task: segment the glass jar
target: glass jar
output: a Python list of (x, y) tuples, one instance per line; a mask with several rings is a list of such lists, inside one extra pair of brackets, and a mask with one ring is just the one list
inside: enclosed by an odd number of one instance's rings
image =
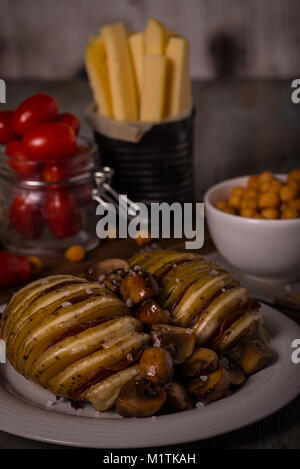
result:
[(78, 153), (70, 159), (50, 162), (34, 162), (11, 157), (5, 154), (5, 148), (1, 148), (0, 177), (0, 239), (5, 248), (24, 255), (49, 256), (57, 256), (62, 254), (70, 245), (81, 244), (87, 252), (98, 245), (99, 241), (96, 235), (96, 206), (92, 196), (94, 188), (94, 172), (97, 167), (98, 158), (96, 147), (84, 138), (78, 138)]

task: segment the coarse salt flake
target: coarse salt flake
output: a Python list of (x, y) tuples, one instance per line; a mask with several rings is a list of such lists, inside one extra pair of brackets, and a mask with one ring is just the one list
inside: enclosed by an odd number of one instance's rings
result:
[(200, 401), (196, 403), (196, 408), (201, 408), (205, 407), (205, 403), (204, 403)]
[(61, 302), (61, 307), (67, 307), (72, 305), (72, 303), (67, 301), (62, 303)]

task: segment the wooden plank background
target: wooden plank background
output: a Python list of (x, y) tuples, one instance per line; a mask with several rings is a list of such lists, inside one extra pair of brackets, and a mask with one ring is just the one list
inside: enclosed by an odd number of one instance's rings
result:
[(300, 73), (299, 34), (300, 4), (299, 0), (50, 0), (0, 0), (0, 74), (2, 78), (18, 79), (22, 78), (63, 79), (78, 76), (82, 73), (84, 48), (90, 36), (96, 33), (102, 24), (124, 20), (128, 28), (135, 30), (143, 30), (147, 18), (152, 15), (163, 21), (169, 27), (188, 37), (191, 42), (191, 69), (193, 77), (208, 79), (219, 77), (262, 78), (295, 77)]

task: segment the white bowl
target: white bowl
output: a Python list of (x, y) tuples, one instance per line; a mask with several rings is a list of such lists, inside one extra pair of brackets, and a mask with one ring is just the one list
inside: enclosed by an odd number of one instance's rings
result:
[[(232, 189), (237, 186), (245, 186), (249, 176), (230, 179), (215, 185), (206, 192), (204, 198), (206, 218), (212, 239), (219, 251), (228, 262), (243, 272), (267, 280), (288, 281), (300, 279), (300, 219), (273, 220), (251, 219), (225, 213), (215, 208), (214, 204), (221, 199), (228, 199)], [(275, 175), (281, 179), (285, 179), (286, 175)]]

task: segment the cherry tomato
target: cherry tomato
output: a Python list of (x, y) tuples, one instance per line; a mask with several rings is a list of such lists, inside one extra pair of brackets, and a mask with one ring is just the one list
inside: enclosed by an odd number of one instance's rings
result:
[(31, 176), (37, 173), (39, 169), (39, 164), (34, 161), (30, 161), (27, 154), (24, 152), (22, 141), (13, 140), (8, 143), (6, 147), (5, 152), (7, 156), (13, 157), (13, 159), (7, 159), (7, 162), (12, 169), (16, 172), (22, 176), (27, 177)]
[(17, 196), (13, 201), (10, 207), (9, 212), (9, 217), (10, 221), (15, 228), (26, 238), (34, 239), (39, 237), (42, 232), (44, 223), (43, 221), (41, 208), (39, 204), (36, 200), (34, 196), (29, 194), (25, 196)]
[(47, 122), (53, 121), (57, 118), (58, 112), (58, 106), (57, 102), (54, 98), (49, 95), (45, 93), (38, 93), (28, 98), (21, 103), (17, 108), (14, 115), (13, 120), (13, 128), (16, 133), (22, 135), (29, 130), (38, 125)]
[(57, 122), (63, 123), (72, 127), (75, 133), (75, 135), (78, 135), (79, 131), (80, 131), (81, 125), (80, 121), (77, 116), (71, 113), (63, 113), (58, 115)]
[(0, 263), (1, 267), (0, 272), (0, 288), (7, 288), (26, 283), (30, 280), (32, 272), (31, 267), (29, 260), (25, 256), (17, 255), (2, 251), (0, 254)]
[(70, 192), (59, 190), (51, 191), (46, 195), (45, 206), (45, 215), (49, 228), (55, 237), (60, 238), (70, 237), (76, 235), (80, 229), (80, 213), (74, 198)]
[[(69, 177), (70, 169), (66, 163), (64, 162), (65, 163), (60, 163), (46, 164), (43, 169), (42, 173), (43, 179), (46, 182), (51, 183), (61, 181), (66, 179)], [(52, 186), (57, 188), (56, 184), (55, 186)]]
[(60, 123), (44, 123), (28, 131), (25, 135), (23, 141), (25, 150), (32, 159), (46, 161), (55, 161), (71, 157), (76, 154), (77, 148), (76, 138), (73, 130), (67, 125)]
[(12, 125), (14, 113), (14, 111), (10, 110), (0, 111), (0, 142), (1, 144), (5, 144), (16, 137), (16, 135), (14, 131), (13, 130)]

